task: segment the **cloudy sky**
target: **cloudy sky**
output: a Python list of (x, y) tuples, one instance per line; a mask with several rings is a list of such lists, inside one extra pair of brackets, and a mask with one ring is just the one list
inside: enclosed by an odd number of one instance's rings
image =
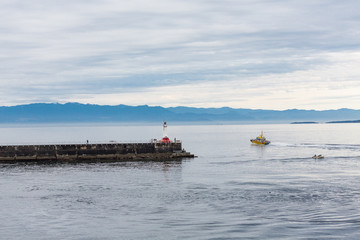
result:
[(0, 0), (0, 105), (4, 106), (42, 102), (76, 102), (109, 105), (125, 104), (130, 105), (213, 107), (224, 107), (263, 109), (330, 109), (347, 108), (360, 109), (360, 0), (339, 0), (202, 0), (134, 0), (130, 1), (112, 0)]

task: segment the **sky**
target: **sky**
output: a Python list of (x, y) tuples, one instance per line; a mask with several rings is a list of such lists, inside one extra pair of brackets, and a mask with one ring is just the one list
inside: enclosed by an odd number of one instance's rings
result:
[(134, 0), (130, 1), (112, 0), (20, 0), (0, 0), (0, 106), (7, 106), (34, 103), (74, 102), (107, 105), (144, 105), (170, 107), (177, 106), (202, 107), (223, 107), (282, 110), (295, 108), (320, 110), (345, 108), (360, 109), (360, 0), (334, 0), (169, 0)]

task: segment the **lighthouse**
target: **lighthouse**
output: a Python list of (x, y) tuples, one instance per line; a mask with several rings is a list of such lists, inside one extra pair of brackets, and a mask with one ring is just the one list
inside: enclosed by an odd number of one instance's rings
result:
[(161, 141), (163, 143), (169, 143), (171, 142), (169, 138), (168, 139), (167, 130), (167, 124), (165, 121), (163, 124), (163, 137)]

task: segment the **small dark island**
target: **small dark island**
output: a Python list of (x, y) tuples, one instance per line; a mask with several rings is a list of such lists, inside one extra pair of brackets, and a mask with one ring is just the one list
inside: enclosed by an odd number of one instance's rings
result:
[(303, 122), (293, 122), (290, 124), (318, 124), (318, 122), (310, 121), (307, 121)]

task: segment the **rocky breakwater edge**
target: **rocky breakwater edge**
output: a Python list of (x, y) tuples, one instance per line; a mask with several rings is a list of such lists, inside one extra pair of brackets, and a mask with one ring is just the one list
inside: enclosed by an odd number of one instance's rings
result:
[(194, 154), (189, 153), (183, 149), (181, 141), (178, 140), (173, 142), (165, 142), (153, 141), (149, 143), (121, 143), (85, 144), (65, 144), (43, 145), (6, 145), (0, 146), (0, 163), (34, 162), (83, 162), (106, 161), (161, 161), (186, 158), (195, 158)]

